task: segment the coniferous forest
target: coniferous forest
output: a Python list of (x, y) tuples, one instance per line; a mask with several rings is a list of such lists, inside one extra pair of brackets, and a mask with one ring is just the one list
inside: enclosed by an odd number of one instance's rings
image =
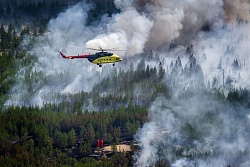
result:
[[(34, 97), (46, 86), (52, 86), (68, 82), (68, 78), (72, 77), (69, 71), (52, 74), (48, 74), (44, 71), (34, 70), (34, 66), (39, 63), (39, 56), (31, 51), (41, 36), (46, 35), (50, 19), (55, 19), (60, 12), (68, 7), (68, 3), (60, 4), (56, 1), (51, 3), (49, 9), (45, 1), (41, 2), (21, 5), (15, 1), (15, 10), (10, 10), (12, 4), (7, 6), (6, 11), (0, 6), (0, 17), (14, 18), (14, 22), (3, 21), (0, 30), (1, 39), (0, 44), (0, 165), (2, 166), (109, 166), (165, 166), (170, 166), (183, 159), (193, 166), (202, 164), (201, 159), (212, 163), (214, 157), (219, 157), (229, 150), (216, 143), (217, 140), (225, 141), (230, 144), (238, 140), (238, 136), (242, 135), (242, 140), (249, 138), (249, 133), (244, 133), (249, 126), (250, 93), (247, 88), (233, 86), (238, 81), (232, 76), (225, 76), (223, 71), (219, 77), (215, 75), (212, 80), (208, 80), (199, 61), (195, 57), (192, 44), (184, 47), (184, 56), (174, 55), (170, 62), (155, 51), (150, 50), (124, 59), (121, 65), (117, 65), (105, 74), (105, 66), (103, 71), (98, 71), (92, 76), (100, 79), (90, 86), (90, 91), (81, 90), (76, 93), (62, 92), (51, 89), (42, 97), (47, 100), (36, 105)], [(120, 12), (110, 0), (104, 3), (97, 1), (95, 7), (91, 8), (86, 24), (93, 24), (94, 20), (104, 13), (108, 13), (109, 17), (115, 13)], [(250, 150), (243, 145), (241, 149), (236, 149), (231, 161), (227, 161), (226, 166), (234, 166), (246, 162), (245, 158), (250, 154)], [(229, 68), (236, 73), (246, 66), (241, 59), (234, 59), (230, 64)], [(19, 13), (34, 16), (34, 22), (27, 24), (21, 23)], [(141, 162), (142, 156), (148, 150), (155, 159), (151, 161)], [(129, 151), (118, 151), (119, 145), (125, 143), (130, 147)], [(172, 43), (166, 52), (171, 52), (178, 47)], [(230, 54), (234, 51), (228, 47), (225, 51), (225, 55)], [(105, 145), (100, 147), (96, 141), (103, 140)], [(111, 146), (111, 151), (102, 151), (105, 146)], [(44, 10), (47, 15), (43, 17), (38, 17)], [(221, 62), (218, 62), (218, 69), (222, 69)], [(201, 57), (206, 61), (207, 57), (204, 53)], [(151, 148), (146, 145), (155, 146), (157, 151)], [(226, 133), (217, 129), (228, 129)], [(202, 148), (200, 143), (208, 144)], [(233, 122), (224, 122), (224, 118)], [(103, 11), (98, 10), (104, 5)], [(23, 94), (16, 93), (24, 90)], [(148, 136), (152, 131), (153, 137)], [(142, 139), (149, 139), (149, 143)], [(197, 103), (193, 103), (194, 98)]]

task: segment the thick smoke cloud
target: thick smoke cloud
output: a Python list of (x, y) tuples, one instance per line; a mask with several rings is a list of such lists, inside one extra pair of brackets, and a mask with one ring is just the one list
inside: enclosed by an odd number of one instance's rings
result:
[[(136, 0), (132, 1), (128, 0), (124, 1), (116, 0), (115, 3), (117, 7), (121, 10), (121, 13), (114, 15), (113, 20), (108, 25), (108, 31), (103, 34), (96, 36), (96, 38), (87, 42), (87, 46), (92, 46), (99, 45), (99, 47), (120, 47), (128, 50), (127, 56), (129, 56), (140, 53), (144, 50), (147, 50), (163, 48), (168, 48), (171, 43), (186, 45), (196, 36), (197, 32), (204, 27), (213, 28), (215, 26), (223, 24), (223, 22), (231, 20), (232, 21), (243, 20), (245, 21), (249, 19), (249, 1), (229, 1), (215, 0), (211, 1), (203, 0), (182, 1), (148, 0)], [(103, 40), (108, 41), (112, 41), (107, 44), (102, 42)]]
[(223, 4), (221, 0), (207, 1), (204, 0), (200, 1), (172, 1), (157, 0), (155, 1), (143, 1), (137, 0), (139, 1), (135, 1), (136, 6), (144, 12), (148, 13), (150, 18), (154, 21), (154, 24), (150, 34), (150, 39), (147, 43), (147, 47), (156, 48), (163, 45), (169, 45), (172, 41), (184, 44), (190, 41), (195, 34), (203, 25), (208, 24), (212, 24), (219, 21), (221, 13), (222, 4)]
[(209, 24), (213, 24), (221, 19), (221, 15), (223, 14), (222, 9), (223, 2), (220, 0), (208, 1), (204, 0), (200, 1), (195, 0), (193, 1), (179, 1), (151, 0), (136, 0), (134, 1), (125, 1), (125, 5), (121, 5), (121, 1), (116, 1), (119, 6), (128, 6), (129, 2), (131, 2), (131, 6), (135, 7), (140, 13), (146, 13), (147, 16), (151, 21), (153, 25), (150, 31), (149, 37), (145, 45), (146, 49), (156, 49), (160, 47), (164, 47), (168, 48), (169, 44), (173, 42), (177, 42), (181, 44), (186, 44), (195, 34), (203, 25)]
[[(194, 36), (201, 27), (208, 24), (209, 25), (218, 22), (222, 19), (223, 10), (222, 9), (223, 2), (219, 0), (209, 1), (200, 1), (196, 0), (192, 1), (177, 1), (179, 2), (162, 0), (152, 1), (124, 1), (116, 0), (115, 3), (117, 7), (121, 9), (121, 13), (114, 15), (112, 21), (108, 25), (108, 31), (103, 34), (99, 35), (94, 39), (87, 42), (87, 46), (92, 46), (99, 45), (99, 47), (110, 47), (114, 46), (123, 48), (127, 50), (127, 55), (132, 56), (137, 53), (141, 53), (145, 50), (164, 48), (168, 48), (172, 42), (177, 42), (180, 44), (187, 44)], [(103, 40), (111, 42), (104, 44)]]
[(152, 26), (152, 24), (150, 20), (145, 16), (140, 14), (133, 8), (127, 8), (126, 10), (114, 16), (111, 22), (107, 25), (108, 29), (108, 33), (102, 34), (91, 40), (86, 43), (86, 46), (92, 48), (98, 47), (110, 49), (108, 48), (115, 48), (122, 49), (127, 51), (126, 54), (130, 56), (134, 55), (138, 53), (142, 53), (144, 48), (145, 43), (148, 39), (149, 32)]
[(226, 18), (225, 19), (230, 22), (235, 22), (235, 20), (238, 20), (249, 21), (250, 17), (249, 18), (249, 13), (250, 5), (249, 0), (237, 0), (233, 1), (229, 0), (224, 0), (224, 9), (226, 14)]

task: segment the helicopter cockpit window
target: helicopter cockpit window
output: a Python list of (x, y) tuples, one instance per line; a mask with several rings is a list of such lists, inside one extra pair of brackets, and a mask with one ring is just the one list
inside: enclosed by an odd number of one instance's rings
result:
[(119, 58), (116, 58), (116, 60), (119, 60)]

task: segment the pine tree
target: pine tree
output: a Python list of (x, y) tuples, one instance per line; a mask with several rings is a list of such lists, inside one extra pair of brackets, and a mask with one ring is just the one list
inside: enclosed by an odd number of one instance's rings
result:
[(88, 138), (90, 142), (94, 141), (95, 137), (95, 131), (93, 126), (90, 122), (87, 127), (87, 130)]
[(161, 61), (159, 64), (159, 74), (158, 72), (159, 81), (161, 81), (165, 75), (165, 69), (164, 69)]
[(76, 134), (74, 129), (72, 128), (70, 132), (68, 134), (68, 146), (73, 147), (75, 145), (76, 141)]

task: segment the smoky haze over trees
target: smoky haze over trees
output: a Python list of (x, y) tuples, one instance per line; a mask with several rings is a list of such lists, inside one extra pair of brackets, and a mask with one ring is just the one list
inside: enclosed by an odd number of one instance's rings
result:
[[(0, 3), (0, 17), (5, 21), (16, 19), (23, 19), (23, 23), (25, 23), (25, 20), (30, 21), (43, 18), (49, 18), (57, 16), (61, 11), (66, 9), (68, 7), (76, 4), (83, 1), (79, 0), (64, 0), (60, 1), (54, 0), (42, 0), (24, 1), (12, 0), (8, 1), (2, 0)], [(112, 0), (101, 1), (95, 0), (91, 0), (86, 2), (92, 3), (95, 7), (91, 11), (89, 14), (89, 22), (92, 22), (94, 18), (95, 19), (99, 17), (101, 17), (102, 14), (107, 13), (110, 15), (115, 12), (119, 11), (116, 9)]]
[[(0, 45), (1, 50), (0, 63), (0, 165), (13, 166), (144, 166), (249, 166), (250, 110), (249, 38), (249, 18), (248, 1), (225, 1), (216, 0), (212, 3), (205, 0), (173, 3), (165, 0), (143, 1), (139, 0), (129, 1), (97, 1), (93, 4), (85, 2), (68, 4), (63, 1), (46, 1), (46, 9), (49, 14), (48, 4), (61, 3), (62, 5), (51, 18), (42, 18), (42, 24), (31, 23), (23, 28), (19, 21), (0, 27), (1, 36)], [(118, 53), (124, 60), (114, 66), (106, 64), (101, 68), (87, 61), (79, 60), (66, 61), (57, 54), (62, 50), (65, 54), (76, 55), (82, 52), (90, 52), (89, 48), (122, 48), (127, 51)], [(107, 155), (100, 153), (96, 140), (103, 139), (105, 144), (112, 146), (113, 152)], [(129, 139), (132, 151), (119, 153), (115, 146)], [(10, 4), (3, 15), (13, 18), (12, 1), (2, 1), (2, 6)], [(38, 1), (17, 5), (23, 5), (23, 11), (31, 7), (32, 3), (39, 5)], [(71, 48), (72, 45), (80, 46), (84, 49)], [(27, 10), (29, 16), (35, 11)]]

